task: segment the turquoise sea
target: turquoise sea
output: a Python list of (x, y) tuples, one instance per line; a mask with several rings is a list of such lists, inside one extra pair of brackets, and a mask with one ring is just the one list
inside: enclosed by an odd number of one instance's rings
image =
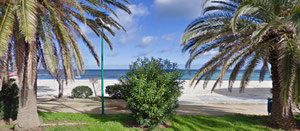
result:
[[(126, 69), (108, 69), (104, 70), (104, 79), (118, 79), (120, 75), (125, 75), (128, 70)], [(84, 74), (82, 74), (79, 76), (75, 76), (76, 79), (88, 79), (93, 77), (97, 77), (99, 80), (101, 77), (101, 70), (90, 69), (86, 69)], [(198, 71), (196, 70), (190, 70), (190, 72), (188, 72), (185, 70), (181, 70), (183, 73), (183, 75), (181, 79), (186, 80), (187, 80), (191, 79), (193, 75)], [(43, 70), (39, 70), (38, 73), (38, 79), (53, 79), (48, 72), (49, 71)], [(250, 79), (251, 80), (259, 80), (259, 76), (260, 72), (259, 70), (255, 70), (252, 75)], [(272, 79), (270, 78), (271, 74), (268, 72), (267, 71), (264, 80), (268, 81)], [(212, 76), (212, 80), (217, 80), (219, 75), (219, 72), (217, 72)], [(240, 71), (240, 72), (238, 75), (236, 80), (241, 80), (241, 78), (243, 74), (244, 71)], [(224, 77), (224, 80), (228, 80), (230, 75), (230, 71), (226, 73)]]

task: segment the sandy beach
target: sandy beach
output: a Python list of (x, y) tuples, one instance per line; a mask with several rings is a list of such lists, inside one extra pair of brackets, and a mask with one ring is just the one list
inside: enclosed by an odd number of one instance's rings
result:
[[(221, 87), (217, 87), (214, 92), (211, 92), (211, 88), (212, 88), (215, 81), (210, 81), (206, 89), (203, 89), (203, 80), (195, 87), (190, 87), (190, 80), (185, 80), (185, 83), (184, 83), (181, 97), (179, 99), (179, 103), (185, 105), (194, 105), (207, 103), (208, 104), (215, 104), (213, 103), (224, 104), (228, 103), (235, 104), (249, 103), (256, 104), (267, 103), (267, 98), (271, 96), (270, 90), (272, 85), (272, 81), (265, 81), (261, 83), (258, 81), (250, 81), (247, 87), (241, 94), (239, 90), (240, 81), (236, 81), (233, 87), (233, 92), (228, 92), (228, 81), (224, 81)], [(39, 79), (37, 85), (38, 83), (38, 97), (42, 98), (43, 97), (53, 97), (57, 96), (58, 92), (58, 84), (56, 80), (52, 79)], [(94, 91), (92, 84), (89, 80), (75, 80), (73, 81), (69, 81), (67, 85), (64, 85), (64, 96), (70, 96), (72, 89), (78, 86), (82, 85), (89, 86)], [(113, 85), (118, 83), (118, 79), (105, 79), (104, 82), (104, 87), (109, 85)], [(100, 97), (101, 91), (101, 87), (100, 89), (101, 81), (99, 80), (95, 85), (96, 95)], [(105, 96), (109, 96), (109, 95), (105, 93)]]

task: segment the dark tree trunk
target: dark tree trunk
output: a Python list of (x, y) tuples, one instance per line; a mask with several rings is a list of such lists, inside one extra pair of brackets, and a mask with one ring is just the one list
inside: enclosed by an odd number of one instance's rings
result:
[(7, 83), (9, 80), (9, 66), (12, 59), (11, 56), (11, 43), (9, 43), (8, 46), (7, 55), (5, 67), (5, 70), (4, 83)]
[(37, 47), (36, 43), (28, 43), (24, 42), (24, 38), (21, 38), (15, 42), (15, 45), (16, 51), (24, 51), (22, 52), (16, 52), (16, 60), (18, 76), (19, 96), (19, 107), (17, 116), (17, 120), (15, 126), (15, 130), (29, 130), (37, 128), (40, 124), (40, 122), (37, 111), (37, 101), (36, 97), (37, 87), (36, 82), (37, 78)]
[(8, 55), (6, 61), (6, 62), (4, 66), (5, 70), (4, 75), (5, 73), (4, 78), (4, 83), (7, 83), (9, 79), (9, 68)]
[(272, 94), (273, 99), (271, 115), (268, 120), (268, 123), (271, 127), (284, 129), (288, 130), (295, 129), (296, 125), (295, 121), (293, 117), (292, 106), (293, 102), (292, 97), (292, 89), (288, 89), (287, 94), (287, 100), (288, 101), (284, 102), (284, 85), (280, 80), (283, 74), (280, 74), (280, 71), (278, 63), (279, 61), (279, 52), (276, 48), (271, 49), (270, 54), (271, 73), (272, 75)]
[(62, 98), (63, 94), (63, 81), (59, 79), (57, 79), (59, 85), (59, 89), (58, 98)]

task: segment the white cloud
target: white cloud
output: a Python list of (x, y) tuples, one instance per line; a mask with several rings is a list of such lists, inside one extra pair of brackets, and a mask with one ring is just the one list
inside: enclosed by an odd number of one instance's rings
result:
[(155, 0), (155, 3), (160, 4), (169, 4), (173, 1), (171, 0)]
[(149, 12), (146, 6), (145, 6), (141, 3), (137, 5), (129, 5), (129, 9), (130, 8), (132, 12), (132, 16), (144, 16), (149, 14)]
[(146, 44), (151, 43), (154, 39), (155, 41), (155, 37), (151, 36), (146, 36), (142, 38), (142, 43)]
[(152, 54), (152, 50), (148, 50), (146, 51), (140, 52), (135, 56), (131, 57), (134, 58), (139, 58), (144, 57), (150, 54), (151, 52)]
[(123, 25), (124, 26), (129, 26), (133, 24), (137, 21), (136, 18), (136, 17), (145, 16), (149, 14), (149, 12), (147, 8), (147, 7), (142, 4), (135, 5), (133, 3), (132, 5), (128, 5), (128, 8), (131, 10), (132, 14), (130, 15), (123, 11), (124, 10), (119, 9), (118, 8), (116, 12), (120, 20), (119, 19), (119, 23)]
[(86, 25), (82, 23), (80, 23), (79, 26), (82, 31), (85, 35), (94, 35), (94, 32), (90, 29), (91, 28)]
[(162, 39), (170, 42), (170, 41), (174, 41), (176, 36), (176, 33), (170, 33), (172, 34), (167, 34), (162, 36)]
[(156, 38), (158, 37), (150, 36), (144, 36), (141, 41), (139, 45), (137, 46), (148, 46), (146, 45), (152, 44), (153, 41), (158, 39)]
[(141, 40), (136, 46), (138, 47), (142, 47), (142, 48), (150, 45), (153, 44), (154, 41), (159, 39), (157, 38), (159, 37), (149, 36), (144, 36)]
[(158, 13), (158, 16), (163, 17), (168, 17), (179, 18), (177, 17), (191, 18), (193, 19), (201, 15), (202, 13), (202, 9), (203, 1), (205, 0), (155, 0), (154, 5), (155, 8), (157, 13)]
[(117, 34), (116, 38), (117, 37), (119, 38), (119, 42), (122, 44), (125, 44), (129, 42), (134, 39), (138, 31), (138, 28), (136, 27), (130, 26), (130, 28), (126, 27), (124, 28), (127, 30), (126, 33), (121, 33)]
[(128, 6), (132, 13), (131, 15), (130, 15), (120, 9), (117, 9), (116, 12), (119, 18), (118, 22), (126, 29), (126, 33), (125, 33), (118, 31), (117, 38), (119, 38), (119, 42), (123, 44), (127, 43), (136, 38), (140, 29), (141, 29), (141, 25), (138, 24), (139, 18), (145, 16), (149, 14), (148, 8), (142, 4), (135, 5), (133, 4)]
[(165, 48), (157, 52), (161, 54), (169, 52), (173, 49), (169, 47)]

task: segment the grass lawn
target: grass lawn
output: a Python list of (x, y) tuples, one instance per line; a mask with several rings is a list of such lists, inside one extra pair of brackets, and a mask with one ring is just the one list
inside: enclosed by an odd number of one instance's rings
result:
[[(237, 114), (235, 115), (211, 116), (189, 115), (177, 115), (171, 120), (172, 126), (161, 130), (166, 131), (180, 130), (185, 131), (193, 130), (217, 131), (215, 130), (225, 131), (223, 130), (230, 131), (238, 131), (245, 130), (250, 131), (273, 130), (269, 128), (261, 125), (262, 121), (266, 119), (266, 116), (249, 116)], [(101, 130), (110, 131), (122, 131), (141, 130), (138, 128), (125, 126), (129, 123), (133, 121), (133, 119), (130, 114), (119, 114), (102, 116), (98, 115), (77, 113), (52, 113), (40, 112), (39, 114), (42, 118), (46, 124), (52, 123), (53, 124), (58, 123), (56, 124), (69, 123), (87, 123), (83, 125), (61, 125), (51, 126), (47, 127), (47, 131), (97, 131)]]

